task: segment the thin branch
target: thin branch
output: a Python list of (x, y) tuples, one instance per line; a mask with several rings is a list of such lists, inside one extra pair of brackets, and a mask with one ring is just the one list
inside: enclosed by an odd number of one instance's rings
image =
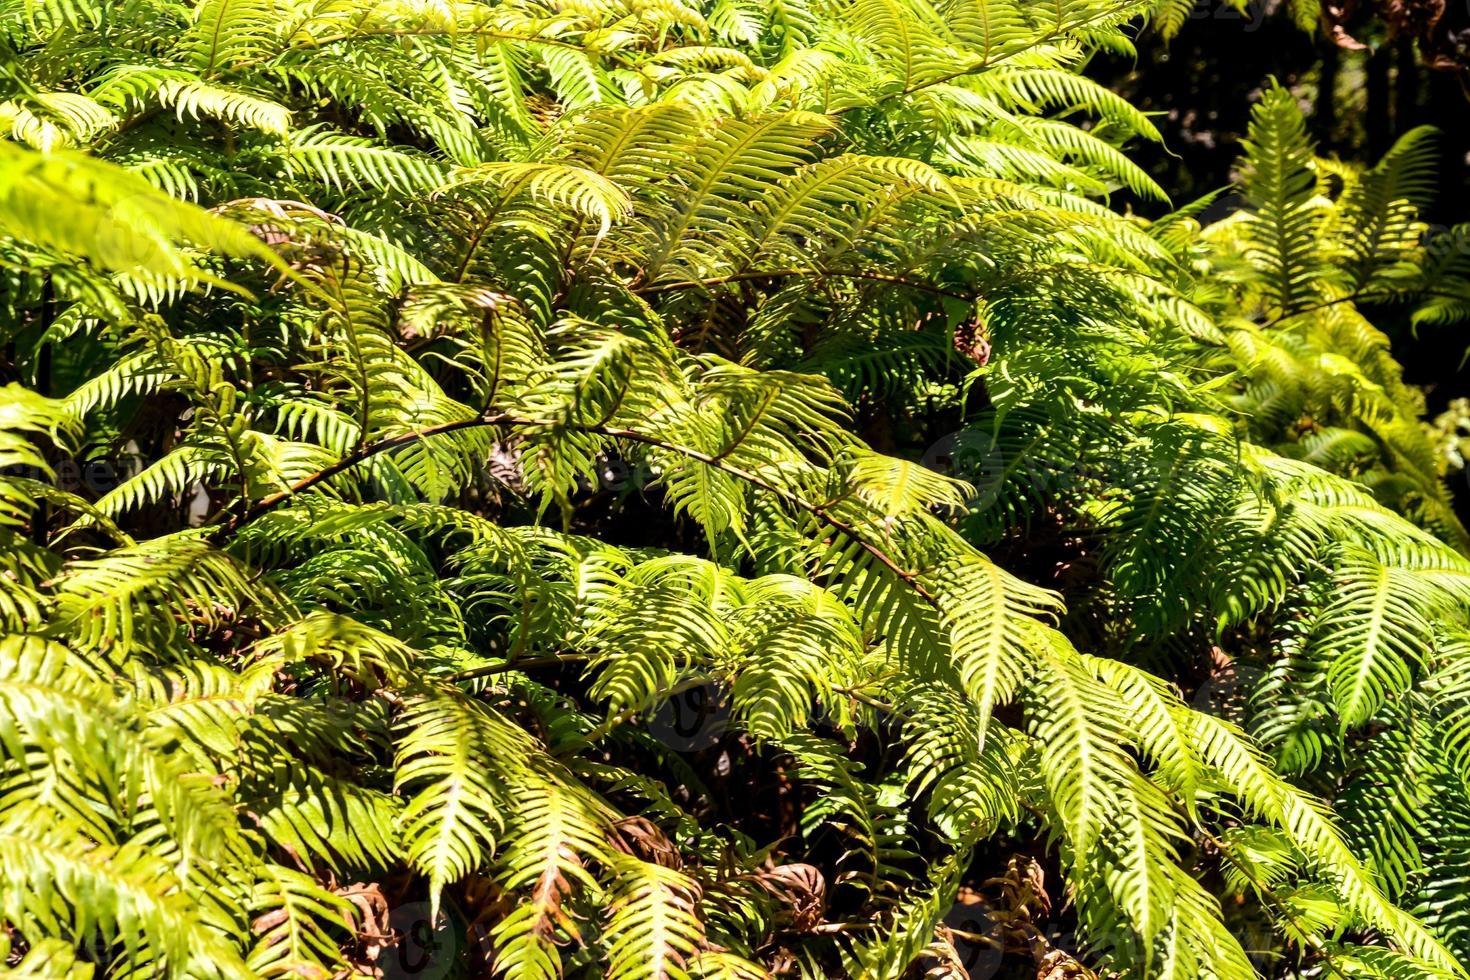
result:
[(958, 78), (982, 73), (1018, 56), (1029, 52), (1042, 45), (1058, 39), (1068, 32), (1083, 28), (1132, 8), (1142, 9), (1145, 5), (1136, 0), (1126, 0), (1116, 6), (1071, 23), (1064, 24), (1060, 22), (1046, 33), (1028, 42), (1025, 46), (991, 59), (929, 79), (881, 97), (870, 103), (862, 103), (846, 107), (829, 114), (838, 115), (860, 108), (870, 108), (896, 98), (902, 98), (922, 90), (953, 81)]
[(559, 427), (634, 442), (671, 452), (719, 470), (774, 496), (807, 513), (851, 540), (903, 581), (936, 610), (941, 608), (936, 596), (918, 581), (916, 573), (904, 568), (888, 554), (864, 538), (854, 526), (835, 516), (822, 504), (816, 504), (749, 471), (692, 448), (668, 442), (635, 430), (527, 418), (498, 413), (433, 426), (380, 441), (357, 451), (291, 485), (288, 489), (265, 497), (237, 518), (218, 527), (214, 533), (216, 540), (228, 537), (298, 494), (379, 454), (434, 436), (476, 427)]
[(826, 270), (795, 268), (772, 270), (753, 270), (725, 276), (652, 284), (633, 288), (634, 293), (644, 294), (693, 289), (738, 282), (774, 278), (810, 277), (815, 278), (836, 278), (868, 280), (898, 285), (938, 295), (970, 302), (975, 300), (977, 294), (956, 291), (900, 276), (863, 270)]
[(468, 669), (448, 675), (445, 679), (451, 682), (458, 682), (537, 667), (585, 661), (589, 655), (569, 653), (513, 660), (502, 664), (497, 664)]
[(1374, 302), (1381, 300), (1410, 299), (1417, 297), (1426, 297), (1456, 299), (1466, 299), (1465, 295), (1432, 290), (1410, 290), (1399, 292), (1392, 291), (1376, 293), (1365, 291), (1355, 291), (1347, 295), (1297, 310), (1283, 313), (1260, 325), (1262, 329), (1273, 327), (1281, 322), (1345, 303), (1361, 301)]
[(1343, 980), (1349, 980), (1348, 974), (1343, 971), (1333, 959), (1330, 951), (1324, 947), (1313, 933), (1272, 889), (1258, 878), (1250, 867), (1236, 858), (1227, 845), (1197, 821), (1192, 821), (1198, 833), (1213, 844), (1222, 856), (1236, 868), (1268, 903), (1276, 906), (1287, 920), (1295, 927), (1303, 943), (1321, 957), (1325, 966)]
[(859, 687), (847, 687), (833, 685), (831, 690), (874, 709), (885, 715), (892, 715), (898, 712), (898, 708), (887, 702), (863, 693)]
[(295, 482), (288, 489), (265, 496), (243, 514), (218, 527), (212, 534), (217, 539), (231, 536), (245, 526), (297, 495), (353, 467), (382, 452), (389, 451), (428, 437), (464, 429), (500, 424), (504, 424), (499, 416), (482, 416), (433, 426), (407, 433), (364, 446), (334, 463)]

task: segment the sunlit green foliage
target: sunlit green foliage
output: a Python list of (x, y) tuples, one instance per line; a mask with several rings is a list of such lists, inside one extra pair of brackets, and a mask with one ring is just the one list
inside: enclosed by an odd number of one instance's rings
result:
[[(452, 969), (513, 977), (954, 976), (954, 936), (942, 922), (961, 886), (1002, 870), (1006, 851), (1048, 851), (1086, 963), (1130, 975), (1252, 977), (1237, 918), (1267, 922), (1269, 971), (1458, 976), (1470, 919), (1454, 883), (1466, 861), (1470, 568), (1410, 391), (1354, 300), (1387, 288), (1442, 318), (1463, 283), (1424, 254), (1414, 231), (1423, 133), (1362, 175), (1314, 159), (1286, 97), (1269, 92), (1258, 108), (1237, 215), (1200, 227), (1201, 204), (1150, 226), (1109, 207), (1108, 195), (1164, 196), (1125, 148), (1158, 135), (1146, 116), (1078, 73), (1097, 48), (1123, 49), (1145, 3), (894, 0), (585, 4), (229, 0), (11, 1), (3, 9), (0, 259), (8, 381), (1, 400), (0, 909), (22, 975), (327, 976), (368, 971), (399, 907), (418, 902), (465, 937)], [(683, 752), (648, 721), (674, 697), (701, 687), (729, 705), (710, 752)], [(1186, 698), (1212, 663), (1260, 664), (1264, 679), (1222, 711)], [(949, 476), (918, 461), (946, 429), (961, 430)]]

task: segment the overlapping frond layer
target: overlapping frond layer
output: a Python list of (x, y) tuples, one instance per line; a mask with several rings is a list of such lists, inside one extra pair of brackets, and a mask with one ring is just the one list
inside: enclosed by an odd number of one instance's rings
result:
[[(1356, 300), (1460, 279), (1414, 244), (1427, 133), (1362, 173), (1314, 159), (1290, 95), (1272, 88), (1254, 114), (1240, 213), (1202, 229), (1193, 208), (1149, 227), (1108, 207), (1110, 193), (1164, 194), (1127, 156), (1127, 141), (1159, 137), (1148, 117), (1079, 73), (1148, 3), (927, 0), (509, 3), (65, 0), (0, 5), (0, 298), (7, 386), (0, 390), (0, 907), (7, 963), (23, 973), (317, 978), (370, 973), (422, 933), (453, 932), (453, 970), (505, 977), (904, 977), (957, 959), (948, 910), (1004, 850), (1033, 853), (1065, 878), (1078, 955), (1108, 972), (1238, 980), (1254, 976), (1238, 920), (1254, 914), (1290, 962), (1398, 977), (1459, 975), (1468, 919), (1456, 893), (1465, 832), (1470, 565), (1410, 388)], [(1196, 679), (1206, 656), (1214, 677), (1259, 664), (1266, 677), (1225, 693), (1251, 735), (1164, 678)]]

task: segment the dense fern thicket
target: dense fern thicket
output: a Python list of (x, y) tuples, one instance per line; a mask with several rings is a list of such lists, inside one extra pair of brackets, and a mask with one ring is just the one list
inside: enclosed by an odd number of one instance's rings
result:
[[(1203, 200), (1150, 224), (1109, 207), (1114, 192), (1165, 197), (1126, 149), (1158, 136), (1148, 117), (1078, 74), (1096, 51), (1125, 52), (1148, 3), (925, 0), (508, 3), (336, 0), (9, 0), (1, 6), (0, 276), (7, 385), (0, 396), (0, 758), (0, 901), (9, 970), (20, 976), (451, 976), (956, 978), (980, 968), (1082, 976), (1463, 976), (1470, 957), (1470, 562), (1421, 406), (1359, 304), (1405, 303), (1422, 322), (1455, 323), (1470, 302), (1462, 256), (1425, 248), (1418, 222), (1434, 134), (1418, 130), (1369, 170), (1316, 159), (1294, 99), (1273, 88), (1256, 105), (1233, 212)], [(668, 717), (697, 695), (716, 708), (692, 729)], [(430, 962), (402, 958), (431, 931)]]

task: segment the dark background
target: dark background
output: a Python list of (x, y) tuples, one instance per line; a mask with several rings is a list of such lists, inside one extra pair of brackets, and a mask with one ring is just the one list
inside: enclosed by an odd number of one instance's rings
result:
[[(1088, 74), (1152, 114), (1165, 144), (1132, 146), (1130, 153), (1169, 193), (1176, 206), (1228, 184), (1255, 97), (1273, 76), (1299, 96), (1320, 155), (1371, 164), (1402, 134), (1423, 123), (1440, 129), (1440, 192), (1425, 218), (1430, 225), (1449, 228), (1470, 218), (1470, 0), (1448, 0), (1416, 6), (1399, 2), (1341, 8), (1326, 0), (1317, 29), (1309, 33), (1294, 23), (1281, 0), (1253, 0), (1244, 14), (1216, 0), (1200, 0), (1176, 37), (1166, 40), (1155, 30), (1146, 30), (1137, 38), (1138, 60), (1102, 55), (1091, 64)], [(1409, 381), (1426, 387), (1431, 416), (1453, 398), (1470, 395), (1470, 371), (1462, 364), (1470, 335), (1463, 327), (1412, 333), (1403, 310), (1364, 310), (1389, 335)], [(1130, 201), (1138, 212), (1153, 216), (1168, 210), (1155, 202)], [(1362, 49), (1342, 46), (1331, 39), (1335, 29)]]

